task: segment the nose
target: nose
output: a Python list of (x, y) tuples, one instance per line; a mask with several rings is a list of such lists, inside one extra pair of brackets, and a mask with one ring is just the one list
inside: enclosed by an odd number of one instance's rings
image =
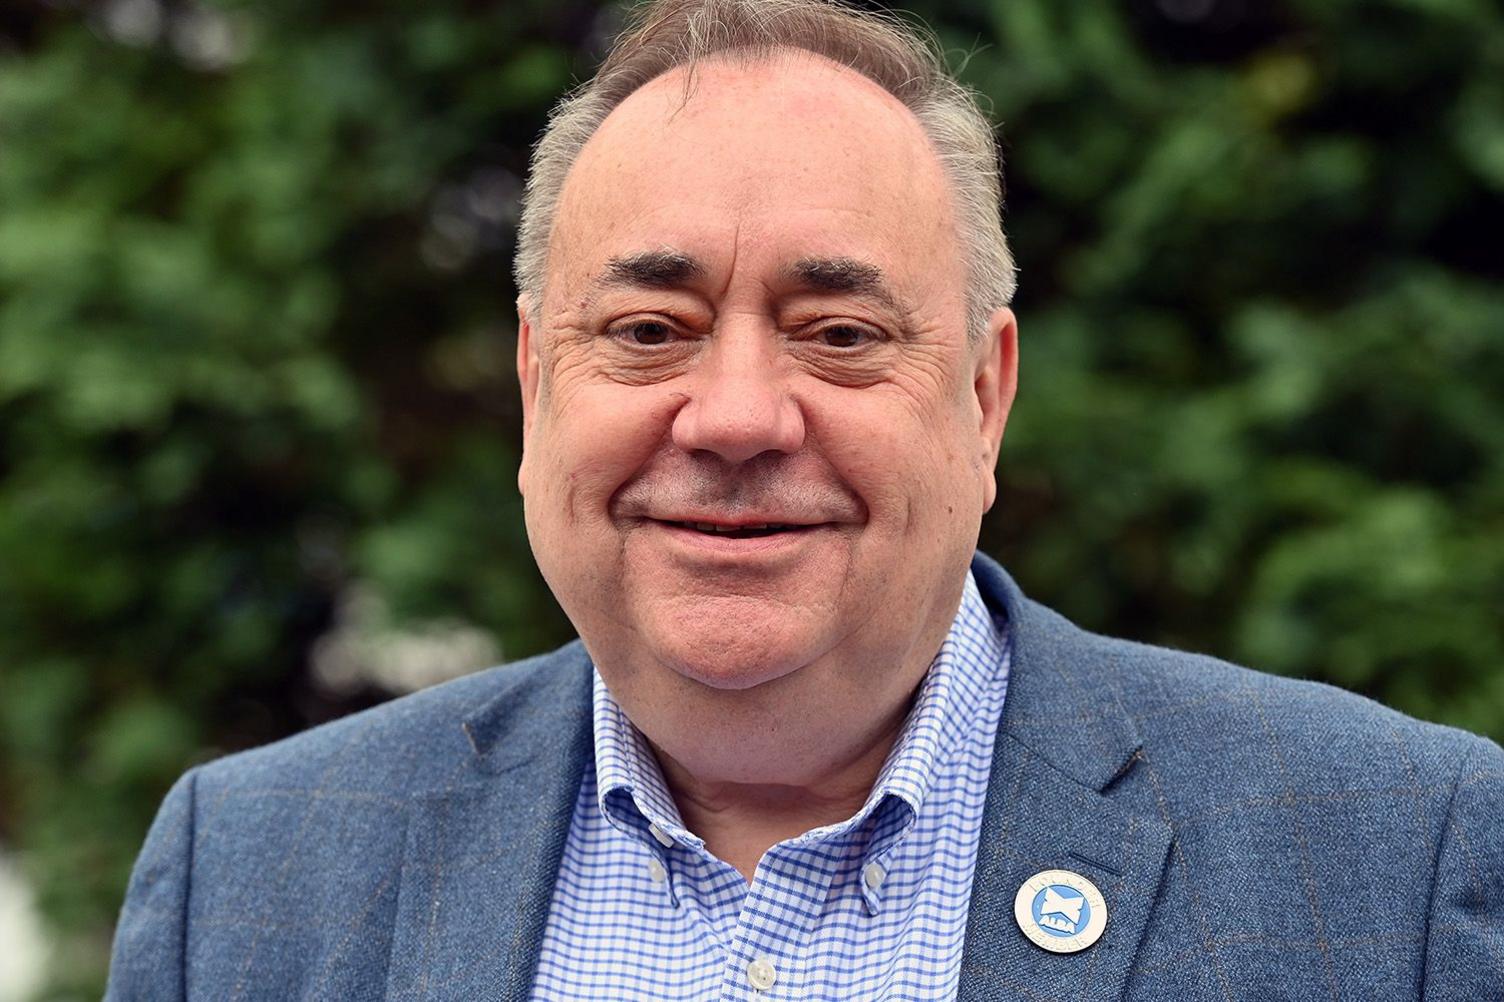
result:
[(711, 452), (728, 462), (741, 463), (765, 452), (796, 453), (804, 446), (805, 422), (798, 403), (788, 392), (785, 373), (780, 371), (773, 339), (756, 330), (722, 331), (699, 363), (691, 384), (690, 398), (675, 416), (671, 436), (676, 447), (687, 452)]

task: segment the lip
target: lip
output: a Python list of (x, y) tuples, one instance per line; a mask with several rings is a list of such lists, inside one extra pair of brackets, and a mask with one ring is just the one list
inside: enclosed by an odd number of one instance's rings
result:
[(722, 513), (675, 512), (671, 514), (664, 513), (646, 514), (641, 517), (646, 521), (665, 523), (711, 524), (723, 529), (734, 529), (753, 526), (782, 525), (794, 528), (804, 528), (828, 524), (827, 520), (808, 522), (784, 514), (747, 511), (739, 512), (733, 516)]
[[(803, 525), (761, 536), (740, 537), (702, 532), (670, 520), (644, 519), (644, 523), (679, 544), (705, 553), (731, 556), (744, 555), (773, 554), (807, 544), (835, 527), (832, 523), (819, 523)], [(687, 519), (682, 521), (705, 522), (732, 528), (746, 525), (782, 524), (776, 519), (739, 519), (735, 522), (706, 519)]]

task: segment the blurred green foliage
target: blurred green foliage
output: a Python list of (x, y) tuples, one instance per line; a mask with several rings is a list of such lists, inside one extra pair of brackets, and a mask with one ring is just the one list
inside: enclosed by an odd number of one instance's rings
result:
[[(529, 557), (514, 482), (518, 419), (512, 373), (510, 258), (525, 156), (553, 97), (592, 69), (620, 16), (588, 2), (110, 2), (10, 4), (0, 16), (0, 841), (18, 851), (60, 939), (51, 999), (98, 997), (113, 920), (133, 856), (165, 787), (191, 762), (277, 737), (385, 697), (379, 690), (332, 691), (311, 678), (310, 654), (355, 586), (377, 593), (399, 621), (452, 616), (488, 630), (508, 658), (536, 652), (569, 636)], [(1022, 382), (1001, 461), (1002, 495), (982, 534), (1030, 593), (1100, 631), (1215, 653), (1262, 668), (1334, 681), (1415, 714), (1504, 738), (1504, 116), (1504, 13), (1485, 0), (1080, 0), (915, 3), (1005, 125), (1011, 231), (1021, 265)]]

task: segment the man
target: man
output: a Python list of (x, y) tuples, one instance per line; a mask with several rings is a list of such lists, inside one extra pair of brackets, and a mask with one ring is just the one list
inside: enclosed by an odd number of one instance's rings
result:
[(117, 936), (112, 999), (845, 999), (1486, 998), (1504, 987), (1504, 753), (1483, 739), (1413, 721), (1341, 692), (1084, 633), (1029, 600), (974, 547), (1015, 385), (1016, 333), (991, 130), (921, 42), (891, 23), (810, 0), (667, 0), (648, 6), (594, 80), (560, 107), (535, 155), (519, 250), (519, 371), (526, 427), (521, 482), (536, 559), (583, 641), (543, 658), (486, 672), (189, 773), (168, 796), (137, 866)]

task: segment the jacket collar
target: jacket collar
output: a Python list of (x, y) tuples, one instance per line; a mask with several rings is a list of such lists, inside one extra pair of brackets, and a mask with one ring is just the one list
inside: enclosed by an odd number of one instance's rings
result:
[(1121, 705), (1112, 669), (1089, 649), (1090, 636), (1051, 610), (1027, 599), (1002, 567), (984, 554), (976, 553), (971, 567), (987, 604), (1009, 624), (1014, 667), (1001, 730), (1052, 767), (1083, 786), (1099, 792), (1129, 769), (1142, 745), (1137, 726)]
[(575, 641), (552, 653), (517, 664), (493, 669), (499, 682), (488, 699), (460, 721), (476, 761), (476, 767), (484, 774), (502, 773), (537, 760), (541, 750), (577, 746), (582, 735), (589, 739), (592, 663), (581, 642)]
[[(994, 561), (978, 553), (971, 566), (989, 606), (1008, 621), (1013, 648), (1011, 681), (995, 749), (974, 877), (958, 1001), (969, 1002), (1009, 997), (1118, 999), (1122, 995), (1163, 874), (1172, 832), (1161, 819), (1143, 814), (1122, 792), (1141, 760), (1141, 737), (1121, 701), (1121, 648), (1087, 634), (1054, 613), (1024, 598), (1012, 580)], [(1109, 911), (1105, 933), (1095, 945), (1078, 954), (1049, 954), (1025, 938), (1014, 915), (1015, 894), (1034, 874), (1051, 869), (1067, 869), (1090, 879), (1101, 890)]]
[(386, 998), (406, 1001), (477, 998), (516, 1002), (528, 999), (558, 870), (590, 745), (590, 661), (578, 641), (552, 654), (495, 670), (494, 695), (460, 722), (472, 753), (435, 790), (415, 796), (410, 806), (386, 981)]

